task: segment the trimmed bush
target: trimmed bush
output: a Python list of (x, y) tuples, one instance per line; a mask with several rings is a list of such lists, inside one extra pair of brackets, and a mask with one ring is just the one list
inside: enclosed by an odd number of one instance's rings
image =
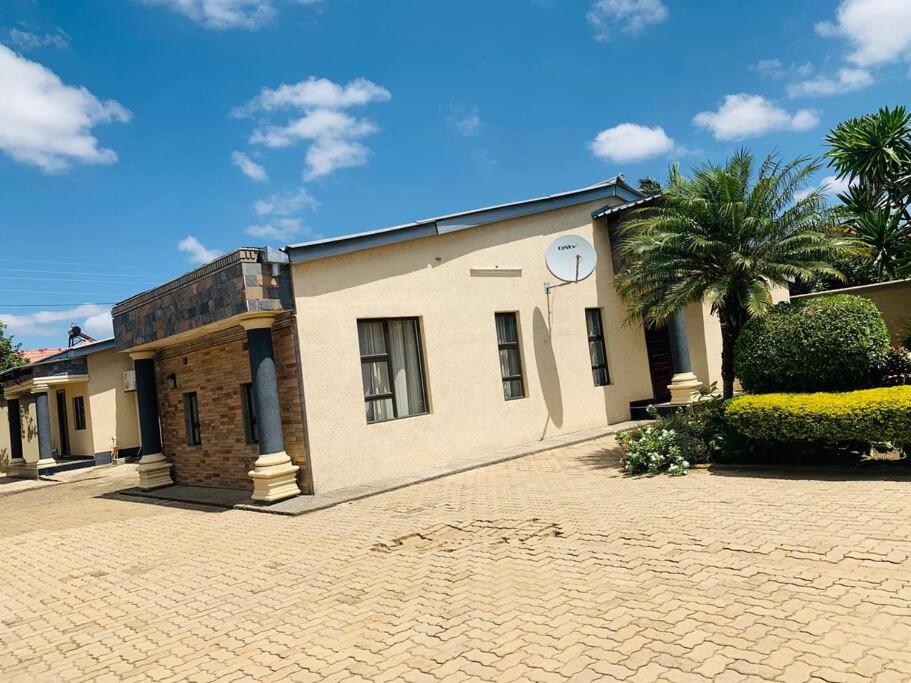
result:
[(752, 439), (782, 441), (817, 442), (851, 441), (873, 443), (882, 442), (911, 443), (911, 386), (899, 386), (840, 393), (777, 394), (745, 395), (732, 399), (726, 407), (725, 414), (730, 423), (742, 434)]
[(811, 298), (777, 304), (767, 315), (756, 317), (745, 325), (735, 345), (735, 372), (745, 390), (758, 393), (779, 392), (846, 391), (877, 386), (890, 347), (889, 336), (882, 314), (870, 300), (850, 295), (836, 295)]

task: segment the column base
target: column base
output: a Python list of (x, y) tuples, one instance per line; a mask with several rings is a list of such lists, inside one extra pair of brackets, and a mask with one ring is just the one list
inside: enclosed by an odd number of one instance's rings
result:
[(139, 488), (145, 491), (169, 486), (174, 484), (171, 474), (171, 463), (160, 453), (142, 455), (138, 466), (139, 482)]
[(254, 484), (254, 490), (251, 497), (253, 501), (271, 503), (300, 495), (301, 491), (298, 486), (296, 477), (299, 467), (292, 464), (290, 458), (284, 451), (275, 453), (260, 455), (254, 464), (254, 470), (247, 472)]
[(693, 403), (698, 396), (700, 390), (703, 386), (694, 373), (690, 372), (674, 374), (671, 384), (667, 386), (671, 394), (670, 404), (674, 405), (687, 405)]

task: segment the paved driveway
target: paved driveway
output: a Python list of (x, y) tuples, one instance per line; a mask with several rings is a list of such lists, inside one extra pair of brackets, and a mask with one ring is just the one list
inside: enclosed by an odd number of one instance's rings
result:
[(911, 477), (765, 476), (747, 473), (697, 471), (684, 478), (625, 479), (617, 473), (613, 439), (608, 438), (438, 480), (294, 519), (247, 512), (189, 509), (105, 495), (132, 482), (117, 471), (76, 483), (41, 488), (0, 497), (0, 670), (3, 680), (489, 680), (809, 680), (909, 680), (911, 673)]

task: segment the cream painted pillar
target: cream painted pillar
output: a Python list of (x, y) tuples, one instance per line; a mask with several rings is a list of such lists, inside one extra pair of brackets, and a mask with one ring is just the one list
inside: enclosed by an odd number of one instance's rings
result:
[(260, 455), (254, 464), (254, 469), (248, 473), (254, 483), (253, 500), (270, 503), (296, 496), (301, 493), (297, 483), (297, 474), (299, 467), (293, 464), (284, 449), (280, 404), (277, 385), (272, 338), (273, 314), (264, 314), (247, 318), (240, 323), (247, 332), (247, 344), (250, 367)]
[(141, 351), (129, 353), (134, 363), (139, 417), (142, 455), (138, 466), (139, 488), (143, 490), (150, 490), (172, 485), (174, 482), (171, 476), (171, 464), (162, 453), (162, 449), (154, 361), (155, 351)]

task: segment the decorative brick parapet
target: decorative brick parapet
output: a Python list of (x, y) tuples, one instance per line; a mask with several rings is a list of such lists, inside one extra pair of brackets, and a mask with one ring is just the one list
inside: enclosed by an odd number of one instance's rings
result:
[[(164, 455), (173, 463), (175, 483), (183, 484), (253, 489), (248, 473), (259, 455), (257, 444), (246, 444), (241, 403), (241, 385), (251, 382), (245, 330), (239, 326), (180, 345), (161, 349), (155, 359)], [(285, 451), (299, 469), (299, 485), (304, 492), (311, 490), (306, 452), (302, 409), (295, 349), (295, 330), (292, 317), (286, 314), (275, 322), (272, 333)], [(184, 421), (183, 395), (190, 392), (197, 393), (202, 445), (192, 446), (187, 444)], [(168, 380), (172, 374), (177, 388), (170, 388)]]
[(294, 307), (288, 266), (267, 261), (267, 250), (252, 248), (241, 248), (163, 285), (137, 295), (117, 304), (112, 311), (117, 350), (125, 350), (147, 344), (164, 341), (173, 336), (194, 331), (204, 326), (250, 312), (290, 310)]

